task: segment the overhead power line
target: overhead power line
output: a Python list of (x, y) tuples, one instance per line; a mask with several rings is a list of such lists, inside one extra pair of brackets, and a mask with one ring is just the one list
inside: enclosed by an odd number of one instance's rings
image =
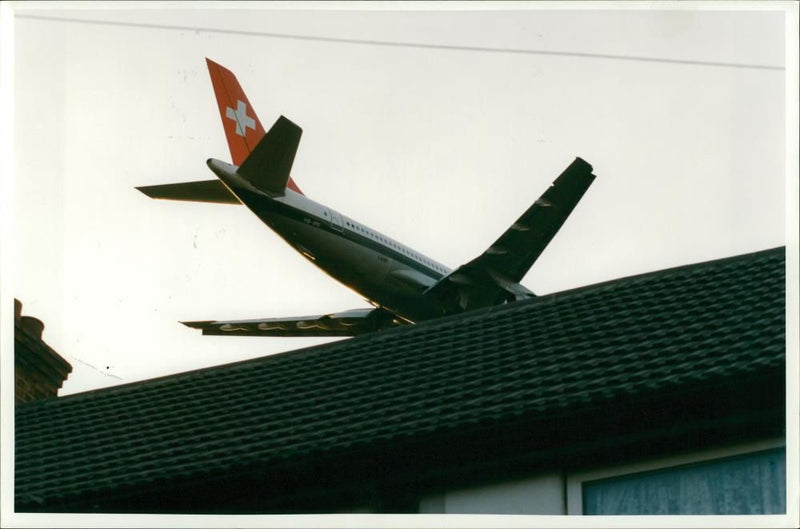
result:
[(75, 18), (40, 16), (42, 15), (17, 15), (17, 18), (52, 21), (101, 25), (202, 32), (224, 34), (322, 42), (345, 44), (440, 50), (494, 53), (539, 55), (647, 62), (693, 65), (716, 67), (737, 68), (784, 71), (786, 67), (768, 65), (711, 61), (690, 60), (624, 55), (512, 48), (505, 48), (388, 41), (291, 34), (214, 28), (110, 21), (103, 21)]

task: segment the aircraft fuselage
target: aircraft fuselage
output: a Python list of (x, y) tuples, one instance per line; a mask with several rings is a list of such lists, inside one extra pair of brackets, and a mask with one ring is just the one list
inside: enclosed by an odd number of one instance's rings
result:
[(423, 292), (451, 272), (449, 268), (356, 221), (289, 189), (277, 197), (258, 189), (236, 172), (236, 166), (213, 159), (208, 161), (208, 165), (232, 193), (267, 225), (303, 256), (338, 281), (349, 287), (367, 299), (371, 304), (384, 309), (409, 322), (414, 322), (443, 315), (444, 310), (435, 298), (423, 296)]

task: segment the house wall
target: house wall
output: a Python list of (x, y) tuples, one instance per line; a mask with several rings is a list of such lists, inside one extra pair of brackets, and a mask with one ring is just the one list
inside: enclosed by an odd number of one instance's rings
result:
[(420, 502), (420, 513), (496, 514), (537, 514), (560, 515), (565, 514), (564, 477), (559, 474), (545, 474), (530, 478), (485, 486), (454, 490), (422, 498)]

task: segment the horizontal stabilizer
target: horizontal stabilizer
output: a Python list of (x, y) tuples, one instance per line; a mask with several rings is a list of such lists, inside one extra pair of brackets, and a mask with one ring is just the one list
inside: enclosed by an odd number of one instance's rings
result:
[(220, 180), (208, 180), (206, 181), (200, 181), (170, 184), (136, 187), (140, 191), (151, 198), (158, 199), (203, 202), (230, 204), (242, 204), (225, 186)]
[(220, 321), (204, 321), (182, 322), (186, 326), (202, 330), (203, 335), (230, 336), (310, 337), (345, 337), (354, 336), (405, 324), (396, 320), (393, 315), (381, 309), (375, 309), (354, 309), (338, 313), (299, 317)]
[(285, 191), (302, 132), (301, 128), (282, 115), (260, 141), (253, 151), (245, 160), (236, 172), (245, 177), (258, 188), (273, 194), (282, 195)]

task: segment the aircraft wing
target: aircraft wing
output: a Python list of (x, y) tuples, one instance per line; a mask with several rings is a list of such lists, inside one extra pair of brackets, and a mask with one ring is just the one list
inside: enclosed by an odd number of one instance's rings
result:
[(460, 305), (461, 310), (500, 303), (508, 299), (517, 299), (533, 295), (519, 283), (564, 223), (595, 178), (590, 164), (580, 158), (576, 158), (541, 196), (484, 253), (450, 273), (428, 290), (425, 294), (437, 297), (447, 306), (447, 302)]
[(158, 185), (137, 187), (139, 191), (152, 198), (159, 199), (233, 204), (242, 204), (225, 186), (221, 180), (210, 180)]
[(595, 178), (591, 165), (579, 157), (562, 173), (545, 192), (522, 216), (481, 255), (470, 262), (467, 266), (488, 269), (515, 283), (521, 281), (524, 276), (556, 234)]
[(302, 337), (354, 336), (406, 324), (402, 320), (398, 320), (390, 313), (382, 309), (356, 309), (330, 314), (299, 317), (220, 321), (204, 321), (182, 322), (186, 326), (202, 330), (203, 335)]

